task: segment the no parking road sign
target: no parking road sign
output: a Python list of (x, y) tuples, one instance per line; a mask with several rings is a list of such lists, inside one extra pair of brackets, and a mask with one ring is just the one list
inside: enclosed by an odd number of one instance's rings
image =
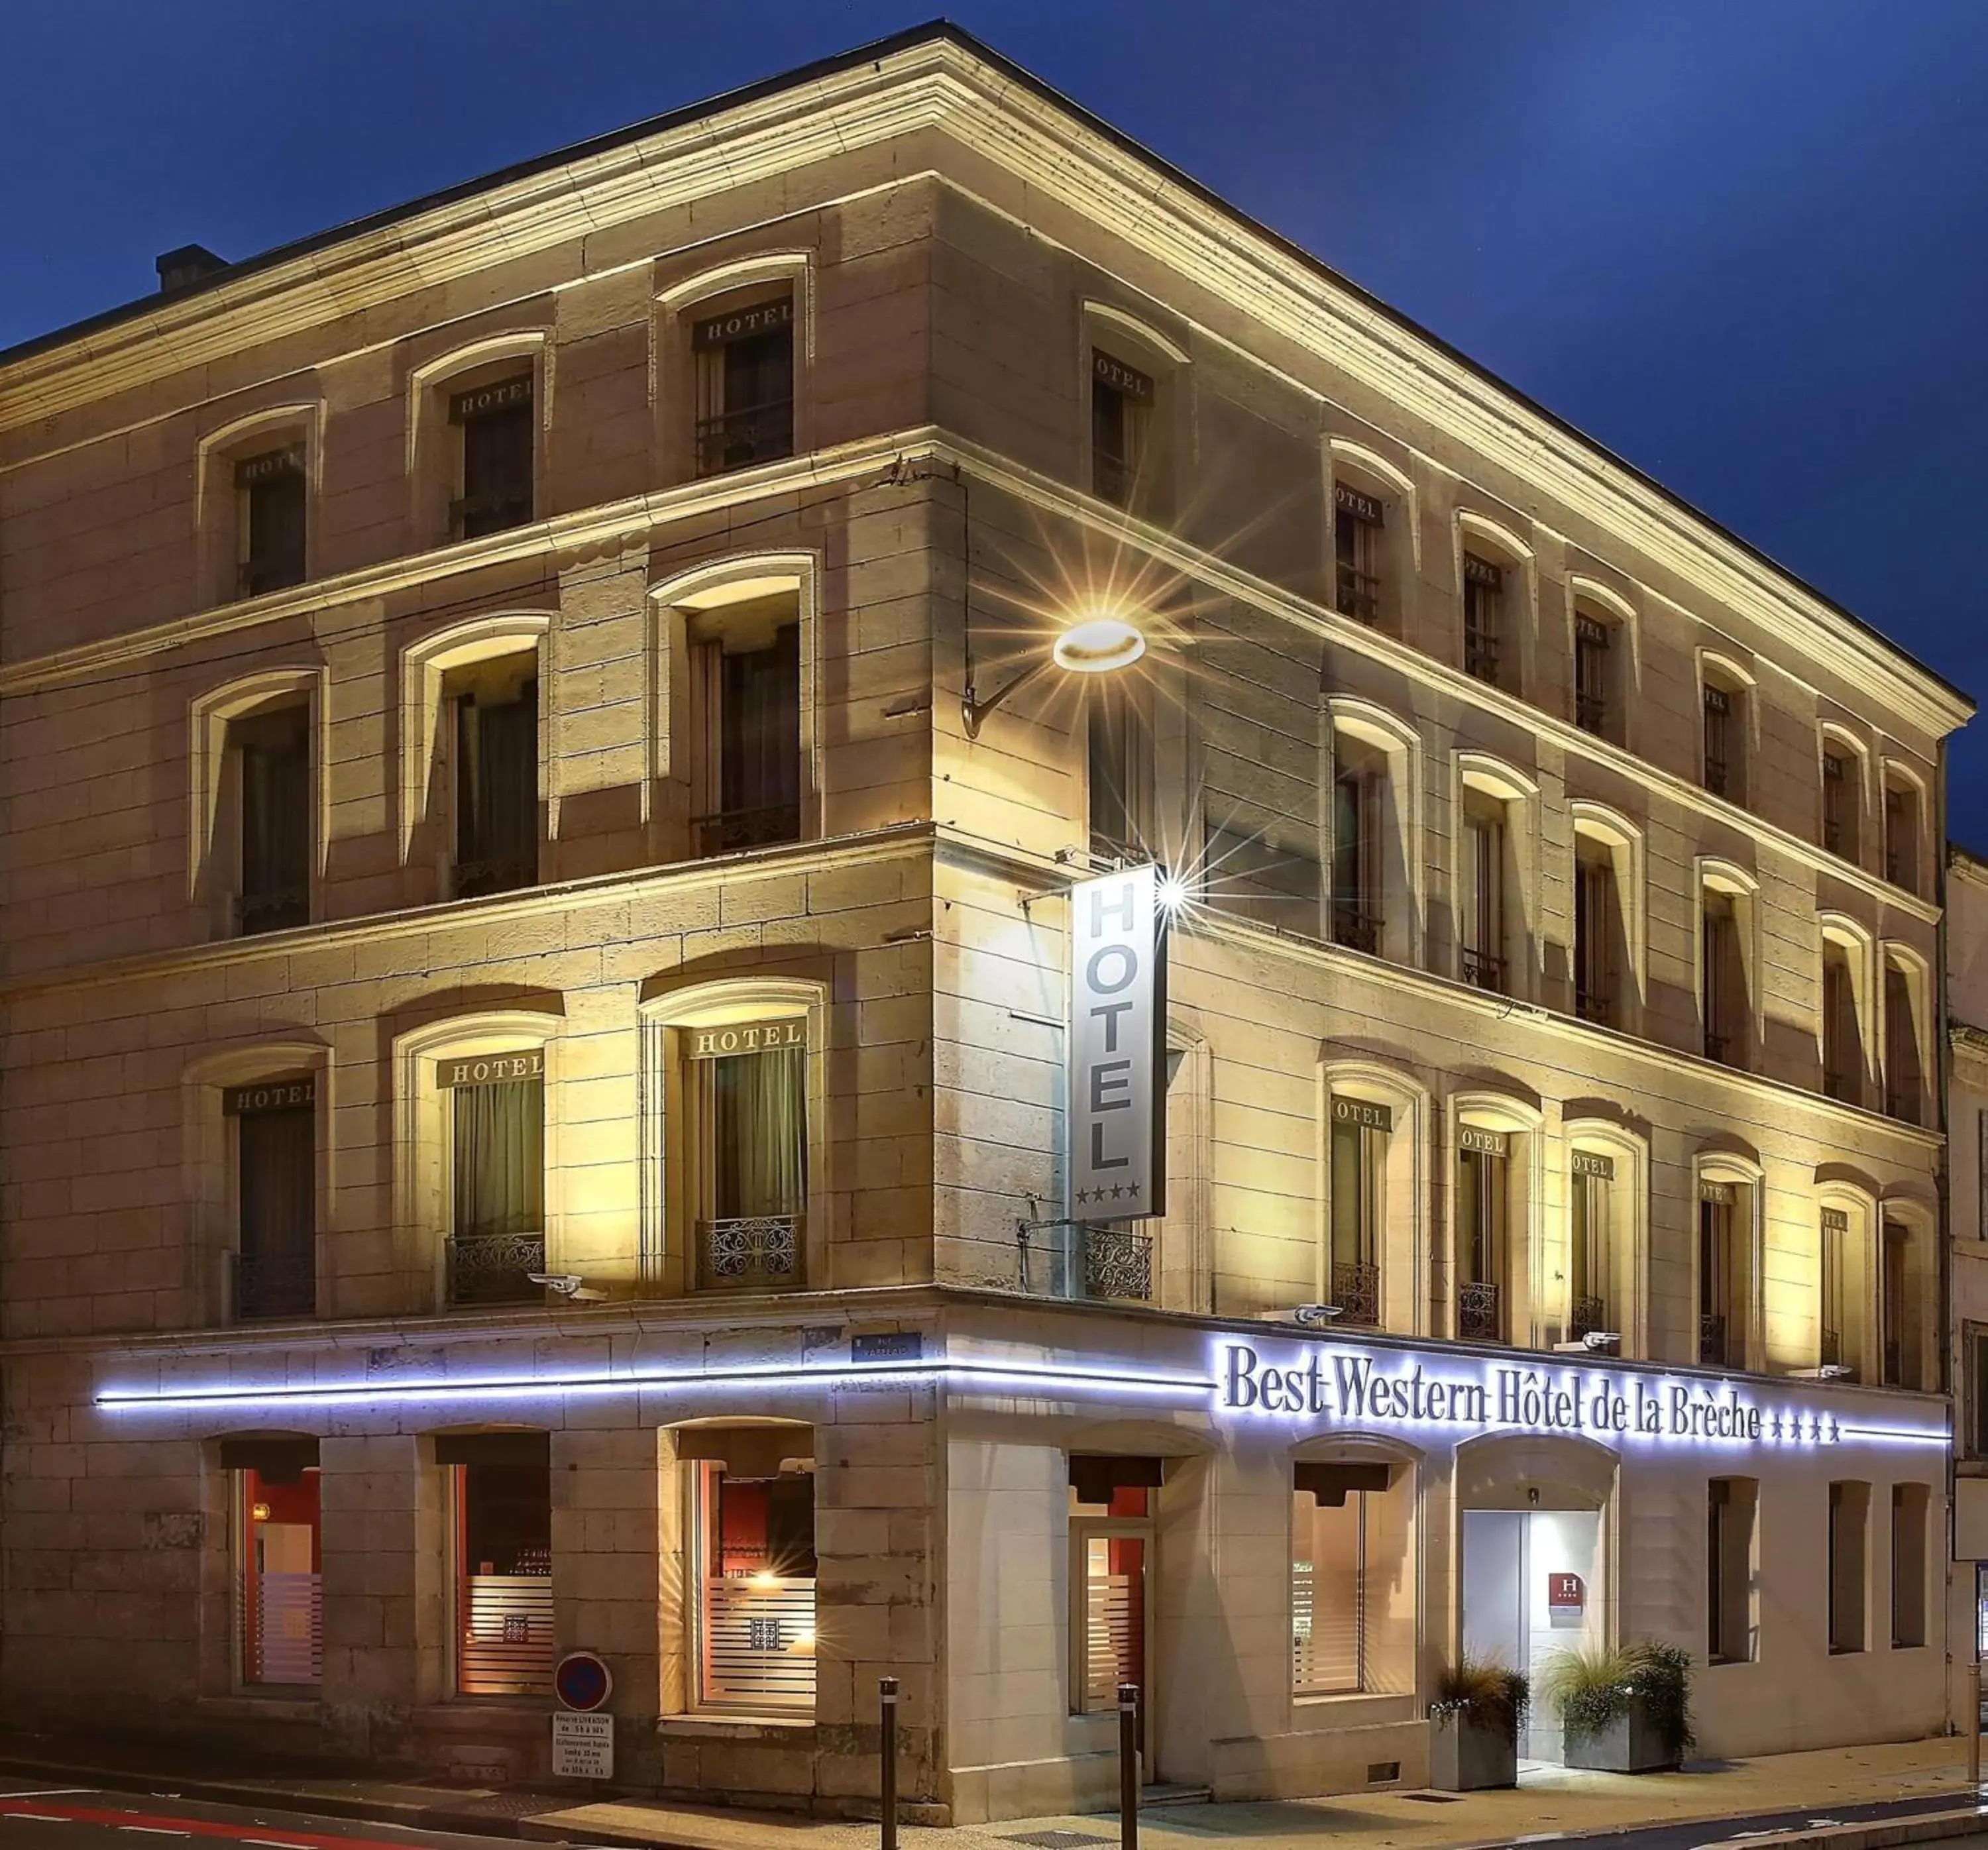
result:
[(553, 1716), (553, 1772), (556, 1776), (604, 1779), (614, 1777), (614, 1731), (613, 1715), (598, 1712), (612, 1693), (612, 1674), (602, 1659), (589, 1651), (566, 1654), (555, 1667), (554, 1691), (563, 1708)]

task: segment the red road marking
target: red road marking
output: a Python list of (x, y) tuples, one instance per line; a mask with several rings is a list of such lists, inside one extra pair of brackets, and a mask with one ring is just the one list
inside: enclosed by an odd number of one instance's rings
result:
[[(149, 1825), (195, 1836), (246, 1842), (270, 1827), (247, 1823), (235, 1825), (187, 1817), (76, 1806), (57, 1806), (39, 1802), (20, 1803), (0, 1791), (0, 1817), (20, 1817), (87, 1822), (110, 1826)], [(406, 1840), (373, 1839), (362, 1837), (286, 1830), (283, 1843), (298, 1850), (410, 1850)]]

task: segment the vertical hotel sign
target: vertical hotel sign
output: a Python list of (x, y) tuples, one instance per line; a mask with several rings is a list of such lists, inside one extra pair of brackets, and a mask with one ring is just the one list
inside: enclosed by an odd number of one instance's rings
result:
[(1070, 1218), (1080, 1223), (1114, 1221), (1160, 1214), (1165, 1211), (1165, 932), (1156, 868), (1149, 864), (1080, 882), (1070, 894), (1071, 996), (1066, 1114)]

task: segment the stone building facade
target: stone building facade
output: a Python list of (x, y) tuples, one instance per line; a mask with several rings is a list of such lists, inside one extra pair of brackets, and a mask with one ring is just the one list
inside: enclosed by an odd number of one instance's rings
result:
[[(967, 39), (927, 30), (238, 265), (183, 252), (161, 296), (0, 355), (0, 1129), (7, 1715), (135, 1730), (467, 1769), (544, 1771), (553, 1659), (586, 1647), (612, 1666), (620, 1780), (647, 1790), (860, 1811), (876, 1791), (876, 1679), (902, 1679), (905, 1792), (958, 1821), (1102, 1803), (1115, 1788), (1114, 1686), (1141, 1684), (1148, 1774), (1238, 1797), (1419, 1783), (1443, 1665), (1651, 1635), (1693, 1651), (1699, 1739), (1717, 1755), (1918, 1734), (1945, 1717), (1935, 1609), (1946, 1513), (1935, 1032), (1942, 742), (1970, 705), (1905, 655), (1608, 455)], [(1084, 1228), (1065, 1201), (1068, 889), (1094, 871), (1155, 861), (1171, 871), (1162, 1216)], [(1110, 675), (1050, 669), (1051, 644), (1098, 619), (1137, 629), (1143, 656)], [(1238, 1368), (1335, 1383), (1273, 1408), (1237, 1391)]]

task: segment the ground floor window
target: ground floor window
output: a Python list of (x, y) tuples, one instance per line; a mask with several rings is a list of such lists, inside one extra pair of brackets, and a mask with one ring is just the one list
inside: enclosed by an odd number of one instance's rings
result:
[(1750, 1661), (1754, 1655), (1754, 1541), (1758, 1484), (1750, 1479), (1714, 1479), (1709, 1483), (1707, 1504), (1707, 1652), (1710, 1662), (1725, 1663)]
[(1828, 1649), (1832, 1654), (1857, 1652), (1866, 1649), (1866, 1578), (1870, 1485), (1857, 1482), (1835, 1482), (1829, 1485), (1827, 1543), (1828, 1596), (1827, 1608)]
[(734, 1471), (724, 1463), (704, 1459), (694, 1465), (693, 1534), (697, 1698), (700, 1706), (755, 1712), (812, 1712), (816, 1693), (816, 1561), (813, 1476), (801, 1460), (779, 1460), (773, 1470), (756, 1476), (750, 1465)]
[(1382, 1463), (1301, 1463), (1294, 1468), (1291, 1598), (1293, 1693), (1300, 1695), (1412, 1693), (1415, 1678), (1415, 1578), (1411, 1543), (1411, 1493), (1407, 1470)]
[(1927, 1571), (1928, 1536), (1930, 1490), (1927, 1485), (1908, 1483), (1893, 1486), (1892, 1510), (1892, 1643), (1894, 1649), (1920, 1647), (1926, 1643)]
[(438, 1442), (438, 1453), (449, 1473), (451, 1527), (455, 1544), (455, 1689), (464, 1696), (548, 1694), (555, 1656), (549, 1440), (544, 1433), (472, 1434)]
[(314, 1442), (279, 1442), (253, 1448), (229, 1471), (233, 1507), (233, 1589), (239, 1680), (244, 1686), (314, 1686), (322, 1681), (323, 1642), (320, 1476)]
[(1154, 1557), (1153, 1499), (1162, 1478), (1160, 1459), (1080, 1456), (1070, 1458), (1069, 1503), (1073, 1562), (1073, 1711), (1105, 1713), (1116, 1709), (1119, 1686), (1128, 1683), (1145, 1689), (1151, 1619), (1148, 1581)]

